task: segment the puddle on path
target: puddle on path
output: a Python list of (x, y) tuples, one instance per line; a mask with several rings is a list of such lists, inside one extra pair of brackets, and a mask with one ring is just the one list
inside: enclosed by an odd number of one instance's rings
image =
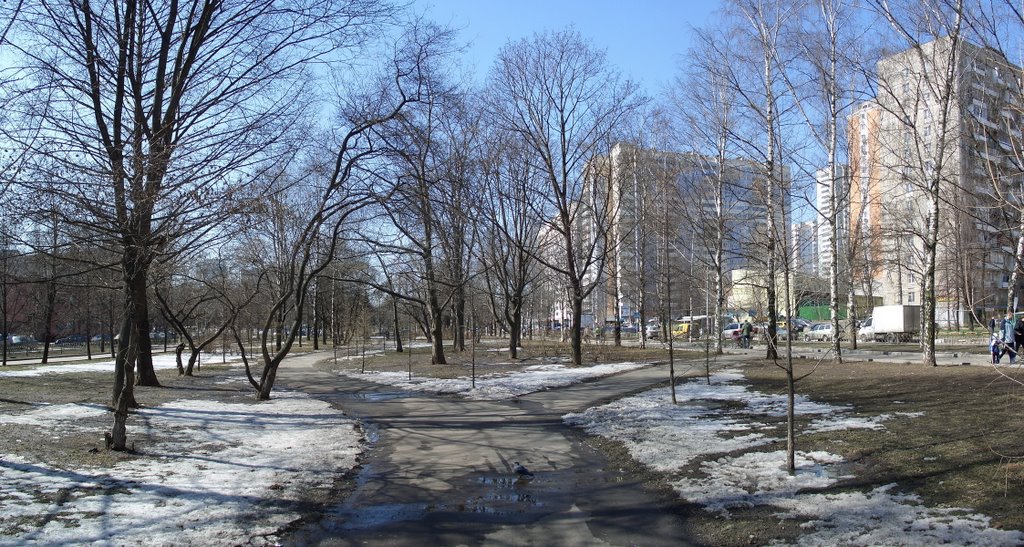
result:
[(402, 391), (371, 391), (348, 393), (343, 394), (341, 398), (347, 398), (373, 402), (386, 401), (412, 397), (416, 395), (416, 392), (404, 390)]
[(335, 515), (343, 518), (340, 522), (340, 529), (354, 530), (372, 528), (391, 523), (405, 521), (422, 519), (427, 513), (430, 507), (425, 504), (381, 504), (383, 505), (361, 506), (356, 510), (342, 510)]

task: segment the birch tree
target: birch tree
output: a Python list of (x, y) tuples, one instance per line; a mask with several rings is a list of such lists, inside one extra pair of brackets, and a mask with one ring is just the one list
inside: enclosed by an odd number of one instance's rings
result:
[(722, 320), (726, 307), (727, 270), (726, 241), (730, 237), (727, 228), (731, 216), (725, 200), (730, 193), (729, 169), (730, 153), (734, 145), (734, 136), (738, 128), (736, 91), (731, 85), (729, 74), (723, 71), (723, 59), (727, 59), (733, 43), (728, 35), (708, 29), (697, 33), (696, 45), (690, 52), (685, 72), (677, 77), (674, 98), (678, 123), (682, 131), (702, 156), (698, 160), (712, 176), (701, 178), (693, 190), (702, 198), (695, 200), (701, 207), (687, 209), (690, 222), (694, 225), (694, 232), (706, 235), (697, 239), (712, 275), (714, 286), (714, 304), (713, 313), (714, 353), (720, 356), (723, 352), (721, 333), (723, 329)]
[(756, 232), (759, 248), (764, 251), (766, 308), (768, 318), (767, 335), (767, 359), (777, 359), (778, 290), (776, 281), (782, 243), (778, 237), (784, 230), (782, 226), (788, 180), (781, 153), (784, 85), (782, 75), (785, 67), (782, 61), (781, 47), (791, 19), (799, 8), (797, 4), (766, 0), (733, 0), (730, 4), (733, 15), (733, 28), (738, 34), (737, 49), (746, 53), (736, 55), (736, 66), (730, 68), (727, 77), (740, 102), (742, 114), (746, 122), (734, 135), (741, 143), (742, 149), (754, 158), (758, 166), (751, 190), (764, 210), (763, 222)]
[(889, 142), (883, 144), (890, 152), (896, 165), (888, 166), (920, 193), (926, 205), (919, 220), (924, 227), (916, 241), (922, 256), (922, 358), (925, 365), (936, 366), (935, 351), (938, 252), (945, 205), (946, 193), (957, 186), (961, 169), (957, 144), (961, 134), (958, 78), (963, 36), (963, 0), (927, 0), (899, 2), (873, 1), (869, 3), (889, 24), (897, 36), (897, 43), (909, 49), (879, 65), (878, 84), (878, 101), (889, 121), (901, 130), (890, 134)]
[[(848, 287), (848, 300), (852, 300), (852, 284), (848, 265), (840, 262), (844, 256), (841, 245), (849, 236), (849, 220), (850, 178), (844, 175), (845, 118), (856, 98), (855, 75), (864, 56), (858, 55), (857, 46), (863, 39), (863, 33), (854, 22), (857, 7), (847, 0), (815, 0), (806, 4), (803, 16), (795, 21), (794, 35), (799, 38), (791, 43), (798, 69), (786, 73), (787, 84), (796, 98), (796, 106), (815, 145), (815, 151), (824, 151), (825, 165), (816, 175), (823, 174), (824, 186), (829, 199), (817, 213), (827, 230), (829, 253), (828, 271), (830, 319), (833, 333), (841, 332), (839, 305), (842, 288)], [(836, 360), (842, 362), (841, 336), (832, 336), (832, 350)], [(853, 304), (848, 301), (848, 309), (853, 310)]]

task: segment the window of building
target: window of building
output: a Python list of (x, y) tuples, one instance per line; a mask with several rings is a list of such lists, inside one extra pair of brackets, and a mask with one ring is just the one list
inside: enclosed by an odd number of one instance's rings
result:
[(983, 120), (987, 121), (989, 116), (989, 110), (987, 105), (981, 102), (974, 102), (971, 106), (970, 110), (972, 114), (975, 118), (979, 120)]
[(915, 303), (915, 293), (913, 292), (908, 292), (907, 300), (909, 304), (911, 304)]

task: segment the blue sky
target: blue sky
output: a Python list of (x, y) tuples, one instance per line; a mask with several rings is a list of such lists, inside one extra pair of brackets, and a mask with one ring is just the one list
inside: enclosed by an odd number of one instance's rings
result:
[(606, 50), (609, 62), (629, 78), (641, 84), (648, 94), (656, 94), (675, 76), (679, 58), (688, 49), (693, 27), (700, 27), (719, 6), (718, 0), (697, 1), (689, 0), (636, 0), (629, 2), (602, 0), (527, 0), (505, 1), (483, 0), (415, 0), (414, 9), (425, 12), (431, 19), (459, 30), (461, 40), (471, 44), (464, 58), (466, 65), (474, 69), (480, 79), (485, 76), (500, 49), (507, 41), (530, 37), (534, 32), (562, 29), (571, 25), (596, 46)]

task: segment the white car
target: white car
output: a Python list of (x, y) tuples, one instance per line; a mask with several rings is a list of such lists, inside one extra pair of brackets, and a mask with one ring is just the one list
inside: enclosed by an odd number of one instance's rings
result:
[(833, 331), (831, 323), (820, 323), (812, 326), (804, 331), (804, 341), (829, 341), (833, 340)]
[(742, 323), (729, 323), (723, 328), (722, 335), (722, 339), (731, 339), (735, 338), (739, 336), (738, 332), (742, 329)]

